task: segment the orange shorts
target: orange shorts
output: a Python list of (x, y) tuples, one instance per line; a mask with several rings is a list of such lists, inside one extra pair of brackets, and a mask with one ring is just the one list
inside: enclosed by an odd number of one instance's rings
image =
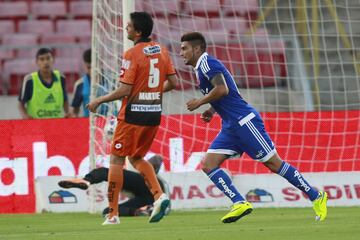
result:
[(111, 149), (111, 153), (116, 156), (123, 157), (127, 156), (132, 157), (144, 157), (149, 150), (153, 141), (158, 130), (159, 126), (142, 126), (131, 124), (125, 122), (120, 120), (117, 125), (113, 138)]

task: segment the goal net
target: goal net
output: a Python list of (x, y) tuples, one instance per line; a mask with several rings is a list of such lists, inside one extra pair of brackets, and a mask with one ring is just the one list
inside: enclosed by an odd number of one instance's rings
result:
[[(288, 161), (303, 172), (321, 172), (360, 171), (360, 54), (358, 50), (360, 46), (359, 18), (360, 4), (357, 0), (220, 0), (178, 0), (172, 1), (160, 0), (126, 1), (137, 11), (147, 11), (154, 17), (153, 39), (168, 47), (180, 80), (179, 85), (175, 91), (163, 94), (163, 115), (161, 127), (150, 151), (164, 156), (164, 170), (174, 172), (193, 171), (199, 169), (201, 159), (221, 126), (220, 120), (217, 116), (210, 124), (203, 123), (199, 116), (204, 107), (193, 113), (186, 110), (186, 101), (201, 96), (192, 68), (185, 65), (179, 55), (181, 34), (192, 31), (201, 31), (206, 38), (208, 46), (207, 51), (221, 60), (228, 68), (233, 75), (242, 96), (262, 114), (267, 129), (272, 138), (281, 157)], [(126, 49), (123, 35), (126, 25), (122, 17), (127, 17), (132, 8), (123, 9), (123, 1), (113, 0), (94, 0), (93, 22), (93, 79), (92, 96), (103, 94), (116, 88), (119, 76), (122, 52)], [(91, 119), (91, 159), (95, 167), (95, 160), (104, 159), (109, 153), (109, 149), (112, 123), (120, 103), (111, 103), (101, 108)], [(234, 174), (251, 173), (269, 173), (264, 167), (252, 160), (246, 154), (239, 158), (235, 158), (225, 163), (224, 167)]]

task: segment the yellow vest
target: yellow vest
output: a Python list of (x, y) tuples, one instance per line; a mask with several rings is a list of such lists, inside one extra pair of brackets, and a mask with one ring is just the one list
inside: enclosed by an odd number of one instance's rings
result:
[(28, 114), (34, 118), (62, 118), (64, 115), (63, 108), (64, 102), (64, 98), (63, 91), (61, 83), (61, 76), (59, 70), (54, 70), (53, 72), (55, 75), (57, 80), (53, 82), (51, 88), (48, 88), (44, 86), (40, 79), (38, 72), (34, 72), (31, 74), (33, 83), (33, 91), (31, 99), (27, 103), (26, 109)]

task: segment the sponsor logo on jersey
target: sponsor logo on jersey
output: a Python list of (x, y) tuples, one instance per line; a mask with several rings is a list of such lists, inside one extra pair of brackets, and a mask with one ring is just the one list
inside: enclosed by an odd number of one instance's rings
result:
[(54, 103), (55, 101), (55, 99), (52, 93), (50, 93), (47, 98), (46, 98), (44, 102), (45, 104)]
[(51, 110), (41, 109), (37, 111), (37, 115), (41, 118), (45, 118), (58, 116), (59, 115), (61, 111), (59, 110)]
[(156, 45), (152, 46), (148, 46), (144, 48), (143, 47), (143, 51), (145, 55), (152, 55), (161, 53), (161, 47), (159, 45)]

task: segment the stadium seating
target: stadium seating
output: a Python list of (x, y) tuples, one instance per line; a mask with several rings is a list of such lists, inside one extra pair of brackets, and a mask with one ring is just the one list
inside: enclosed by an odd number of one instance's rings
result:
[(54, 28), (53, 23), (51, 20), (27, 20), (25, 21), (21, 21), (19, 24), (19, 33), (34, 33), (41, 34), (52, 33), (54, 32)]
[(252, 16), (255, 12), (255, 16), (256, 16), (259, 9), (258, 0), (223, 0), (223, 6), (222, 10), (223, 10), (225, 15), (228, 16)]
[(25, 3), (27, 2), (0, 2), (0, 21), (5, 19), (8, 20), (12, 20), (17, 26), (18, 21), (22, 19), (26, 19), (28, 15), (28, 5)]
[(91, 25), (89, 21), (87, 20), (58, 20), (56, 24), (57, 33), (68, 34), (78, 37), (83, 36), (90, 36), (91, 34)]
[(67, 92), (72, 92), (73, 90), (74, 84), (76, 80), (80, 77), (81, 67), (81, 62), (82, 60), (81, 55), (76, 58), (70, 57), (72, 58), (56, 58), (55, 64), (55, 68), (58, 69), (65, 75), (66, 79), (66, 88)]
[[(39, 44), (49, 46), (55, 49), (56, 62), (65, 68), (70, 82), (79, 75), (82, 51), (91, 46), (91, 27), (92, 1), (88, 0), (20, 0), (8, 1), (0, 1), (0, 41), (1, 45), (0, 54), (0, 68), (4, 70), (5, 62), (17, 57), (33, 59)], [(258, 13), (259, 7), (257, 0), (205, 0), (188, 2), (181, 0), (170, 1), (166, 0), (135, 1), (135, 9), (149, 11), (154, 15), (154, 39), (169, 47), (172, 52), (178, 54), (179, 50), (172, 41), (180, 42), (181, 33), (179, 29), (191, 31), (195, 29), (202, 32), (211, 43), (221, 44), (217, 48), (208, 50), (217, 53), (219, 57), (225, 60), (230, 68), (243, 73), (246, 71), (255, 74), (256, 69), (251, 64), (257, 59), (268, 60), (277, 63), (274, 71), (266, 70), (261, 70), (264, 76), (270, 75), (274, 73), (286, 76), (284, 48), (281, 41), (263, 47), (266, 51), (250, 54), (248, 66), (230, 64), (230, 53), (224, 49), (226, 44), (237, 42), (249, 28), (250, 21), (254, 20)], [(265, 39), (269, 36), (265, 29), (258, 29), (254, 36)], [(62, 59), (75, 59), (75, 68), (68, 67)], [(242, 58), (242, 54), (237, 54), (240, 50), (232, 52), (234, 59)], [(109, 4), (115, 4), (116, 8), (122, 8), (122, 3), (110, 1)], [(112, 18), (113, 21), (122, 22), (122, 18)], [(17, 87), (15, 83), (9, 92), (15, 91)], [(4, 83), (10, 80), (0, 76)], [(189, 14), (194, 16), (190, 18), (185, 16)], [(185, 70), (180, 74), (188, 74)], [(254, 87), (250, 83), (247, 87)], [(3, 93), (7, 90), (2, 87)], [(240, 82), (240, 87), (245, 85)], [(223, 4), (220, 9), (219, 3)], [(12, 83), (16, 82), (13, 77)]]
[(48, 2), (32, 2), (31, 7), (31, 13), (33, 18), (40, 19), (65, 19), (67, 15), (66, 7), (64, 1), (52, 1)]
[(92, 12), (92, 1), (74, 1), (70, 2), (70, 15), (75, 19), (86, 19), (91, 20)]
[(239, 34), (243, 33), (247, 30), (246, 21), (244, 18), (238, 17), (228, 17), (221, 19), (221, 21), (217, 18), (212, 18), (211, 21), (211, 28), (216, 30), (221, 29), (226, 29), (228, 33), (233, 34)]
[[(2, 45), (5, 46), (14, 46), (19, 47), (19, 49), (15, 51), (11, 49), (7, 50), (11, 56), (15, 57), (28, 57), (33, 58), (35, 55), (34, 50), (36, 53), (36, 47), (38, 39), (38, 35), (37, 34), (25, 33), (20, 33), (16, 34), (8, 34), (3, 37), (2, 41)], [(29, 47), (32, 47), (33, 45), (34, 49), (29, 49)]]
[(37, 69), (36, 64), (33, 57), (32, 59), (31, 59), (16, 59), (10, 60), (5, 62), (3, 71), (5, 76), (6, 77), (4, 78), (9, 80), (5, 83), (7, 86), (8, 91), (7, 89), (9, 95), (13, 95), (18, 94), (19, 90), (20, 90), (23, 79), (25, 75), (30, 73), (36, 70)]
[(162, 18), (170, 17), (170, 18), (174, 16), (174, 14), (181, 12), (181, 5), (180, 7), (181, 2), (179, 1), (158, 0), (151, 0), (147, 1), (137, 1), (138, 5), (134, 7), (137, 10), (142, 9), (145, 11), (153, 13), (154, 18), (155, 17)]
[(192, 1), (191, 4), (185, 4), (184, 8), (186, 13), (192, 15), (197, 16), (210, 18), (215, 17), (219, 17), (220, 15), (221, 10), (219, 7), (219, 0), (207, 0), (205, 1)]
[(0, 23), (0, 36), (3, 36), (5, 34), (14, 33), (15, 31), (15, 25), (13, 21), (9, 20), (1, 20)]

